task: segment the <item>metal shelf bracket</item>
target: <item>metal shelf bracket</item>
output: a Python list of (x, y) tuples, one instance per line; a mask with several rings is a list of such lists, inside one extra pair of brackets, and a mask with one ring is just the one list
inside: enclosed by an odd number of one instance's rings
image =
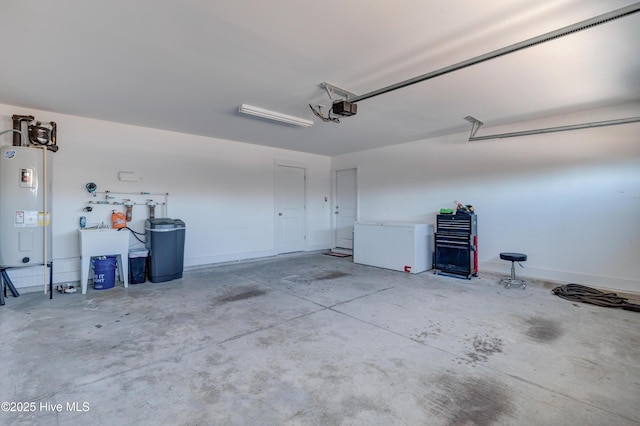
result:
[(351, 99), (357, 95), (351, 92), (350, 92), (331, 84), (325, 82), (321, 82), (319, 86), (325, 89), (330, 99), (333, 101), (336, 96), (341, 97), (347, 100)]
[(472, 116), (467, 116), (463, 118), (471, 123), (472, 123), (471, 133), (470, 134), (470, 138), (473, 138), (477, 132), (484, 123)]

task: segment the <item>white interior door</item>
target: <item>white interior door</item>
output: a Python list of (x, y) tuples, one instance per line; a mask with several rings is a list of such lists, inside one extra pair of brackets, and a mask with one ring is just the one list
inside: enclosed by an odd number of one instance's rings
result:
[(280, 165), (276, 165), (276, 207), (277, 211), (276, 240), (276, 248), (278, 253), (287, 253), (305, 250), (305, 182), (306, 172), (304, 168)]
[(353, 229), (354, 223), (357, 219), (357, 173), (356, 169), (350, 169), (336, 171), (336, 203), (334, 212), (336, 216), (336, 248), (349, 249), (353, 249)]

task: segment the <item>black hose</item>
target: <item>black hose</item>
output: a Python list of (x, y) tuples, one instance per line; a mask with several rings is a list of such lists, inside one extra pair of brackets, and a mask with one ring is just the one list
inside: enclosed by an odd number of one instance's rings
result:
[(144, 233), (137, 232), (132, 229), (128, 227), (124, 227), (126, 228), (121, 228), (118, 230), (125, 229), (129, 230), (138, 241), (143, 244), (146, 244), (146, 242), (142, 240), (137, 236), (140, 235), (147, 235)]
[(615, 293), (606, 293), (596, 289), (577, 284), (566, 284), (552, 289), (552, 293), (567, 300), (591, 304), (604, 307), (620, 308), (633, 311), (640, 312), (640, 305), (627, 302), (628, 299), (619, 296)]

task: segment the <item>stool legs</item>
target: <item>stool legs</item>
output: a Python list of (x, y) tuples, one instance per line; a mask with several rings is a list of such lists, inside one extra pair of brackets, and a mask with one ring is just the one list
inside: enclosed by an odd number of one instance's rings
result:
[(513, 285), (514, 286), (521, 286), (523, 290), (526, 289), (526, 283), (525, 281), (520, 279), (516, 279), (515, 272), (515, 261), (512, 261), (510, 278), (503, 278), (500, 280), (500, 284), (504, 284), (505, 288), (509, 288)]

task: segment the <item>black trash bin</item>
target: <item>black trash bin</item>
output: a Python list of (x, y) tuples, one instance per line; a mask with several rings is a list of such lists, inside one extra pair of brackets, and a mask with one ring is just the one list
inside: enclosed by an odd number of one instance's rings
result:
[(181, 219), (159, 218), (146, 220), (146, 246), (149, 251), (149, 259), (148, 263), (149, 267), (149, 280), (154, 283), (168, 281), (182, 277), (184, 261), (185, 223)]
[(146, 280), (146, 266), (148, 254), (148, 249), (133, 249), (129, 251), (129, 284), (135, 284), (144, 283)]

